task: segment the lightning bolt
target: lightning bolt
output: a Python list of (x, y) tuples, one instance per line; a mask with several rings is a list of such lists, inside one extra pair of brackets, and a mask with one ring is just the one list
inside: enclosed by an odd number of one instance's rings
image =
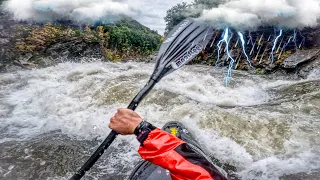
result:
[(249, 39), (247, 43), (248, 46), (251, 41), (252, 46), (253, 44), (253, 39), (250, 31), (249, 34)]
[(246, 60), (250, 68), (252, 68), (252, 66), (249, 58), (246, 52), (245, 47), (245, 42), (243, 34), (241, 32), (237, 32), (239, 37), (240, 38), (243, 51), (244, 55), (246, 56)]
[(294, 36), (290, 36), (290, 37), (287, 42), (284, 46), (285, 49), (286, 47), (291, 41), (293, 37)]
[(303, 39), (300, 44), (299, 46), (299, 50), (304, 43), (305, 43), (305, 39), (306, 39), (303, 35), (299, 29), (299, 33), (300, 35)]
[(225, 79), (226, 86), (228, 86), (229, 85), (231, 81), (232, 71), (233, 65), (234, 67), (235, 60), (231, 55), (230, 51), (229, 50), (229, 39), (230, 41), (229, 35), (230, 31), (229, 28), (226, 28), (223, 33), (222, 38), (218, 43), (217, 45), (218, 49), (218, 58), (220, 58), (220, 52), (222, 44), (225, 43), (226, 45), (226, 51), (228, 58), (230, 61)]
[(280, 59), (283, 52), (288, 45), (292, 40), (293, 36), (290, 36), (290, 37), (287, 42), (283, 45), (282, 49), (278, 57), (278, 59)]
[(220, 55), (222, 46), (224, 39), (223, 40), (224, 35), (226, 32), (226, 30), (225, 30), (222, 35), (221, 38), (221, 39), (218, 43), (217, 45), (218, 49), (218, 55), (217, 60), (215, 64), (217, 66), (218, 63), (220, 59)]
[(295, 46), (297, 52), (298, 47), (297, 46), (297, 33), (296, 29), (294, 29), (293, 39)]
[(283, 31), (281, 28), (279, 35), (275, 38), (272, 49), (271, 53), (272, 59), (272, 64), (274, 61), (274, 51), (276, 47), (278, 39), (282, 36)]

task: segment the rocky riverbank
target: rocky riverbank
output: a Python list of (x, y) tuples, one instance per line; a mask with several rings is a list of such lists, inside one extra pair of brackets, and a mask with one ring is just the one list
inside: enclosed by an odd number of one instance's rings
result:
[(71, 61), (76, 62), (87, 61), (93, 59), (98, 59), (102, 61), (126, 61), (132, 59), (140, 61), (148, 61), (150, 55), (152, 56), (153, 52), (158, 49), (162, 37), (154, 31), (142, 25), (129, 17), (125, 17), (121, 20), (113, 24), (101, 24), (93, 26), (85, 25), (78, 25), (68, 21), (58, 21), (53, 24), (32, 24), (24, 22), (20, 22), (14, 21), (12, 16), (3, 10), (0, 5), (0, 72), (6, 72), (15, 71), (21, 69), (26, 69), (51, 66), (60, 62)]
[(248, 70), (254, 73), (260, 74), (281, 73), (281, 74), (292, 73), (296, 74), (300, 77), (305, 78), (309, 72), (319, 65), (320, 61), (320, 27), (311, 29), (295, 30), (277, 30), (272, 27), (264, 27), (266, 28), (261, 28), (254, 32), (249, 32), (243, 33), (243, 41), (242, 41), (238, 32), (231, 29), (228, 30), (228, 45), (219, 38), (225, 35), (225, 31), (221, 30), (216, 30), (212, 40), (201, 55), (196, 58), (195, 63), (220, 66), (228, 66), (231, 62), (231, 57), (234, 61), (233, 68), (240, 70)]
[[(52, 66), (58, 63), (67, 61), (80, 62), (94, 59), (98, 59), (102, 61), (127, 61), (129, 60), (149, 62), (156, 59), (156, 54), (152, 52), (158, 49), (160, 42), (160, 35), (152, 31), (131, 19), (124, 20), (112, 25), (86, 26), (78, 26), (66, 21), (61, 21), (54, 24), (30, 24), (23, 22), (15, 22), (11, 15), (0, 9), (0, 72), (9, 72), (17, 70)], [(262, 28), (254, 32), (248, 32), (244, 34), (247, 38), (245, 44), (245, 50), (249, 58), (252, 67), (249, 66), (238, 36), (234, 33), (230, 35), (229, 48), (231, 55), (235, 60), (234, 69), (249, 70), (253, 73), (262, 74), (274, 73), (274, 72), (283, 74), (290, 73), (294, 73), (300, 78), (306, 78), (309, 72), (320, 65), (320, 28), (308, 29), (297, 31), (285, 30), (275, 45), (274, 41), (277, 35), (273, 28)], [(211, 41), (207, 48), (191, 63), (222, 66), (228, 66), (230, 62), (226, 53), (226, 46), (222, 45), (219, 51), (216, 45), (223, 33), (223, 30), (216, 30)], [(150, 36), (146, 41), (135, 37), (142, 32)], [(138, 34), (134, 32), (137, 28), (141, 30)], [(134, 29), (133, 31), (126, 31), (131, 28)], [(271, 52), (273, 48), (275, 52)]]

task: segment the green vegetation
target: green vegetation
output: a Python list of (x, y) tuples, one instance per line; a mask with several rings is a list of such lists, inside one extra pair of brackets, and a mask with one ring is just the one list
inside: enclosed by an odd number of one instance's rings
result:
[(17, 29), (24, 34), (28, 34), (16, 40), (14, 51), (19, 55), (28, 53), (35, 54), (41, 54), (49, 47), (54, 44), (67, 41), (83, 42), (86, 44), (99, 44), (101, 54), (106, 57), (106, 59), (113, 61), (120, 61), (126, 58), (136, 58), (152, 54), (153, 52), (157, 50), (161, 42), (161, 36), (155, 31), (153, 31), (146, 27), (131, 19), (125, 19), (113, 24), (96, 26), (98, 27), (87, 26), (82, 29), (61, 25), (55, 26), (51, 24), (47, 24), (43, 26), (34, 26), (31, 28), (26, 28), (23, 26), (18, 26)]
[(224, 1), (222, 0), (194, 0), (194, 2), (190, 4), (188, 4), (185, 2), (176, 5), (167, 11), (167, 14), (165, 18), (166, 26), (165, 34), (166, 34), (171, 30), (172, 30), (174, 26), (178, 24), (183, 20), (189, 17), (193, 17), (195, 18), (199, 17), (203, 9), (210, 9), (216, 7)]
[(188, 3), (182, 2), (184, 3), (178, 4), (174, 6), (170, 9), (167, 12), (167, 14), (165, 18), (164, 17), (166, 24), (165, 34), (166, 34), (171, 30), (172, 30), (174, 26), (175, 26), (188, 17), (189, 17), (189, 13), (190, 5), (186, 4)]
[(125, 55), (134, 54), (147, 55), (151, 54), (158, 49), (161, 42), (161, 37), (156, 31), (152, 31), (148, 28), (144, 26), (133, 20), (120, 20), (117, 24), (113, 25), (102, 25), (104, 32), (109, 34), (109, 39), (108, 48), (113, 50), (117, 50)]

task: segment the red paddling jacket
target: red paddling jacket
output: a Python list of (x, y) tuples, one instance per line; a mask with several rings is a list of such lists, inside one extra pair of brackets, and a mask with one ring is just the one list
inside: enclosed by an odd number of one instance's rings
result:
[(218, 171), (211, 163), (206, 160), (206, 158), (192, 150), (189, 145), (180, 139), (170, 134), (165, 131), (156, 128), (151, 130), (145, 134), (145, 138), (141, 141), (141, 136), (137, 136), (138, 140), (142, 143), (138, 151), (142, 158), (153, 163), (162, 167), (170, 171), (171, 178), (174, 180), (227, 180), (227, 178)]

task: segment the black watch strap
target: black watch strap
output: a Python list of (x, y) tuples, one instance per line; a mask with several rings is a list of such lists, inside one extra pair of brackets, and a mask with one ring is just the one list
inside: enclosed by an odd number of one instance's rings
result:
[(141, 144), (142, 146), (143, 144), (143, 143), (147, 138), (149, 134), (152, 130), (156, 129), (156, 127), (149, 123), (145, 121), (142, 121), (136, 128), (134, 132), (134, 133), (137, 137), (137, 139)]

